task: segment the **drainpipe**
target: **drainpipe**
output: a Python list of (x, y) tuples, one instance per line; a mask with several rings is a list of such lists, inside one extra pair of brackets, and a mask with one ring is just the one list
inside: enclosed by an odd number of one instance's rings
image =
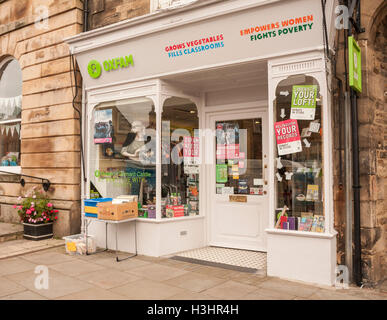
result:
[[(353, 278), (357, 286), (362, 286), (362, 276), (361, 253), (361, 245), (360, 214), (360, 179), (359, 156), (359, 147), (358, 124), (357, 101), (357, 93), (350, 87), (351, 116), (352, 128), (351, 136), (352, 140), (352, 168), (353, 182), (352, 186), (353, 190), (353, 198), (354, 220), (353, 218), (354, 232), (353, 236), (354, 244), (353, 269)], [(348, 37), (352, 35), (352, 28), (353, 26), (357, 32), (359, 20), (355, 22), (351, 17), (350, 20), (351, 23), (348, 30)], [(358, 18), (360, 14), (360, 1), (358, 1)]]
[[(82, 116), (86, 115), (87, 110), (86, 103), (86, 95), (84, 83), (82, 81), (82, 93), (81, 112), (79, 120), (80, 122), (80, 129), (81, 151), (82, 154), (81, 161), (83, 161), (83, 166), (81, 166), (81, 203), (84, 199), (86, 194), (85, 185), (87, 181), (85, 169), (86, 169), (84, 151), (84, 147), (83, 138), (85, 135), (84, 131), (86, 127)], [(88, 0), (83, 0), (83, 32), (88, 32)], [(81, 225), (81, 233), (85, 235), (85, 222), (82, 218)]]
[(88, 0), (83, 0), (83, 13), (84, 11), (83, 19), (84, 17), (83, 22), (83, 32), (89, 31), (88, 30), (88, 12), (89, 14), (88, 7)]

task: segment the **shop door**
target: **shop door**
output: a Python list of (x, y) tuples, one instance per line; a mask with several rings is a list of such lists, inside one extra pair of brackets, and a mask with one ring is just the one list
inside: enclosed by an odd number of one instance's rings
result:
[(268, 152), (267, 129), (267, 112), (240, 112), (230, 113), (217, 113), (207, 118), (211, 127), (216, 132), (216, 136), (208, 147), (215, 151), (215, 163), (209, 167), (208, 177), (211, 181), (209, 197), (209, 218), (210, 222), (209, 231), (210, 245), (251, 250), (266, 251), (265, 229), (268, 223), (268, 198), (267, 177), (268, 173), (267, 166)]

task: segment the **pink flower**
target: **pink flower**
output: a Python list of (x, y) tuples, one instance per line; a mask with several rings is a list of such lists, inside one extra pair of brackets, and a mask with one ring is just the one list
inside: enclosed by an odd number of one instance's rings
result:
[(32, 199), (33, 197), (35, 200), (36, 196), (37, 195), (33, 195)]
[(59, 211), (58, 210), (54, 210), (54, 213), (58, 213)]
[(18, 207), (15, 205), (13, 205), (13, 208), (16, 209)]
[(31, 207), (34, 207), (34, 202), (31, 202)]
[(20, 201), (22, 198), (21, 196), (20, 196), (16, 199)]
[(52, 203), (47, 203), (47, 207), (52, 207), (53, 206)]
[(29, 208), (26, 212), (27, 214), (31, 214), (31, 210)]

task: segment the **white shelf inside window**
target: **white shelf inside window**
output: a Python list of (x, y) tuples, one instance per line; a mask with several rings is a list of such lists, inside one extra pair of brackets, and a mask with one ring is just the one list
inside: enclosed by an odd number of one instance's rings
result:
[(20, 174), (21, 172), (21, 166), (0, 166), (0, 171), (5, 171), (8, 173), (0, 172), (0, 174), (5, 174), (9, 173)]

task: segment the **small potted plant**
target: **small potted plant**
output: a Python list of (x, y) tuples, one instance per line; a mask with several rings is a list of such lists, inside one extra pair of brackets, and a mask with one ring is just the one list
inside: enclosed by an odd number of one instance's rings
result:
[(58, 218), (58, 210), (54, 209), (52, 204), (46, 195), (41, 192), (37, 191), (33, 188), (31, 192), (27, 194), (23, 201), (21, 197), (17, 199), (22, 200), (20, 204), (13, 206), (17, 210), (24, 227), (24, 238), (37, 241), (54, 237), (53, 236), (53, 224)]

